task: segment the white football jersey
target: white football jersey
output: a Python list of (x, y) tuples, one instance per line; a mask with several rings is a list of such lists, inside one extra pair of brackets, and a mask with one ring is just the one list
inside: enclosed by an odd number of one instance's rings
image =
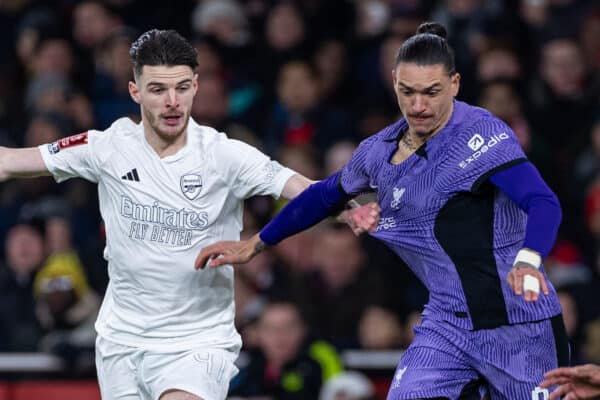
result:
[(173, 155), (161, 159), (145, 140), (142, 125), (122, 117), (105, 131), (90, 131), (39, 147), (46, 166), (58, 182), (74, 177), (81, 177), (98, 184), (100, 212), (105, 223), (107, 241), (104, 256), (107, 260), (110, 280), (96, 324), (98, 334), (119, 344), (157, 350), (177, 350), (206, 345), (237, 350), (242, 342), (234, 327), (233, 270), (231, 265), (194, 271), (194, 261), (202, 247), (223, 240), (238, 240), (242, 225), (243, 200), (254, 195), (280, 195), (286, 182), (294, 173), (246, 143), (231, 139), (211, 128), (199, 125), (190, 119), (185, 147)]

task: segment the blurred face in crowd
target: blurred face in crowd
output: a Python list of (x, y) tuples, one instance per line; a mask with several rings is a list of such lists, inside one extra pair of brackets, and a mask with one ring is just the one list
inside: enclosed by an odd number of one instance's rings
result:
[(268, 43), (274, 48), (278, 50), (283, 50), (291, 48), (297, 45), (303, 41), (305, 32), (304, 29), (304, 23), (296, 8), (292, 4), (281, 3), (273, 8), (267, 18), (266, 27), (266, 35)]
[(24, 225), (17, 225), (9, 230), (5, 246), (6, 258), (7, 264), (19, 275), (28, 275), (37, 269), (42, 263), (44, 256), (44, 249), (41, 234), (30, 226)]
[(318, 240), (318, 262), (320, 266), (320, 272), (330, 287), (335, 288), (342, 288), (352, 283), (357, 279), (357, 275), (364, 262), (364, 255), (358, 239), (350, 230), (344, 229), (328, 229), (320, 234)]
[(329, 40), (320, 47), (315, 55), (315, 64), (321, 78), (323, 88), (328, 94), (334, 91), (338, 83), (345, 75), (347, 67), (347, 51), (342, 41), (334, 40)]
[(393, 79), (394, 87), (400, 109), (409, 124), (409, 132), (420, 137), (428, 137), (440, 130), (450, 118), (453, 108), (453, 100), (459, 89), (460, 76), (457, 72), (450, 77), (443, 64), (427, 65), (418, 65), (414, 63), (400, 63), (393, 72)]
[(280, 367), (295, 358), (303, 342), (305, 333), (305, 328), (302, 320), (296, 307), (288, 303), (279, 303), (268, 305), (264, 310), (259, 322), (258, 331), (258, 339), (260, 346), (268, 361), (278, 367)]
[(135, 81), (128, 84), (131, 97), (141, 106), (142, 116), (145, 132), (150, 135), (156, 135), (163, 143), (172, 143), (181, 138), (187, 127), (195, 94), (197, 90), (197, 77), (191, 67), (183, 65), (173, 66), (151, 66), (145, 65), (142, 70), (142, 74)]
[(228, 111), (228, 100), (226, 91), (222, 80), (216, 75), (206, 76), (198, 78), (198, 89), (192, 107), (192, 114), (195, 120), (199, 123), (209, 125), (217, 125), (227, 117)]
[(479, 80), (484, 82), (499, 78), (512, 79), (518, 79), (520, 75), (520, 66), (518, 58), (514, 53), (507, 50), (498, 48), (499, 49), (493, 49), (482, 54), (478, 61), (478, 70), (477, 72)]
[(379, 57), (380, 61), (379, 68), (379, 72), (389, 91), (394, 89), (394, 74), (389, 74), (389, 71), (394, 69), (395, 60), (399, 49), (405, 41), (404, 37), (394, 35), (388, 37), (383, 41), (379, 50)]
[(290, 112), (297, 113), (301, 113), (307, 111), (318, 103), (319, 97), (319, 85), (316, 77), (307, 64), (300, 62), (292, 62), (284, 65), (280, 71), (278, 85), (278, 94), (281, 101)]
[(508, 123), (520, 114), (520, 103), (519, 98), (510, 85), (503, 83), (495, 83), (486, 85), (483, 91), (481, 101), (481, 106), (485, 108), (504, 121)]
[[(103, 55), (103, 61), (107, 70), (118, 83), (128, 82), (132, 77), (132, 64), (129, 52), (131, 44), (130, 39), (123, 37), (114, 41), (112, 45)], [(122, 85), (118, 85), (118, 89), (122, 89)]]
[(92, 48), (103, 42), (111, 33), (118, 24), (117, 19), (111, 16), (104, 7), (95, 1), (87, 1), (78, 4), (74, 10), (73, 17), (73, 35), (79, 44), (86, 48)]
[(25, 145), (29, 147), (35, 147), (45, 143), (51, 143), (59, 139), (62, 134), (56, 125), (42, 118), (34, 118), (30, 123), (25, 133)]
[(574, 41), (567, 39), (559, 39), (547, 43), (542, 49), (542, 58), (541, 73), (543, 78), (547, 83), (555, 94), (560, 97), (576, 97), (581, 94), (585, 71), (584, 61), (579, 47)]
[(208, 75), (218, 74), (222, 69), (222, 62), (218, 54), (215, 49), (206, 43), (201, 42), (194, 45), (198, 55), (197, 58), (198, 66), (196, 70), (199, 76)]
[(394, 314), (387, 310), (376, 306), (372, 306), (367, 309), (361, 318), (359, 325), (359, 340), (362, 347), (366, 349), (372, 349), (379, 350), (396, 348), (401, 345), (402, 333), (402, 326), (399, 320)]
[(62, 75), (69, 75), (71, 71), (73, 63), (73, 58), (71, 48), (68, 42), (63, 39), (48, 39), (41, 44), (39, 49), (32, 59), (34, 73), (37, 75), (48, 73), (52, 73)]

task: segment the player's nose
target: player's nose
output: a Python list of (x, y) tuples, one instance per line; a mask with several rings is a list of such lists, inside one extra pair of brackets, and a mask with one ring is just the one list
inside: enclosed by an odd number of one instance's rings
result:
[(414, 114), (415, 113), (420, 113), (426, 110), (427, 105), (426, 102), (425, 97), (420, 94), (416, 94), (413, 101), (412, 106)]
[(175, 89), (169, 89), (167, 92), (167, 105), (171, 107), (177, 107), (178, 105), (178, 98), (177, 93)]

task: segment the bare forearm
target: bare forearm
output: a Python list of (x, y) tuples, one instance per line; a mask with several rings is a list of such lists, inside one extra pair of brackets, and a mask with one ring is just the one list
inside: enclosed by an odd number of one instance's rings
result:
[(285, 185), (281, 194), (281, 196), (287, 199), (292, 199), (296, 197), (313, 183), (315, 182), (299, 174), (295, 174), (289, 178)]
[(12, 178), (23, 178), (50, 175), (43, 160), (39, 149), (34, 147), (18, 149), (14, 148), (0, 147), (0, 182)]

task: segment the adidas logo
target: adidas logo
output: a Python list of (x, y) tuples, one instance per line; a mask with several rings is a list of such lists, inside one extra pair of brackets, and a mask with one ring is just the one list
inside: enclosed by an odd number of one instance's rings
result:
[(134, 181), (138, 182), (140, 181), (138, 173), (136, 167), (121, 177), (122, 180)]

